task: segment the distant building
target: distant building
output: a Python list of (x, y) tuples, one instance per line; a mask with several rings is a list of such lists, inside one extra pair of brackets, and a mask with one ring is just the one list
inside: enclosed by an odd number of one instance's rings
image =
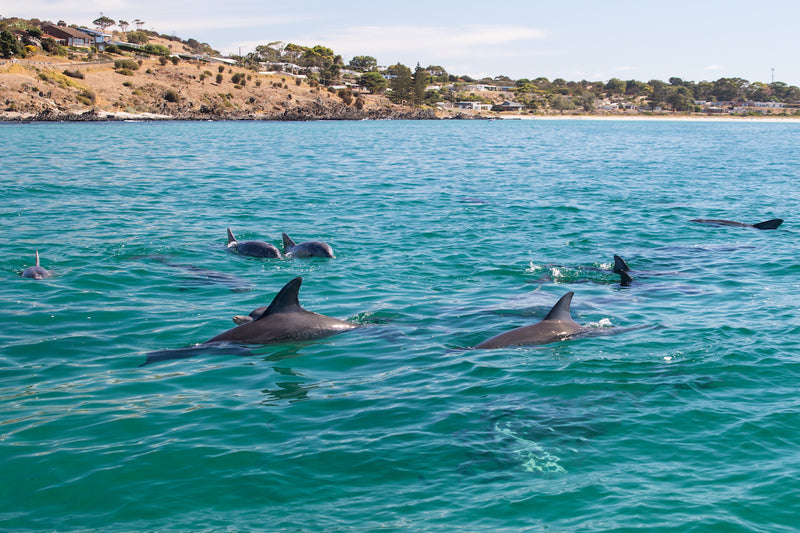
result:
[(521, 104), (507, 100), (501, 104), (496, 106), (499, 110), (504, 111), (520, 111), (525, 107)]
[(59, 26), (51, 24), (43, 24), (42, 29), (45, 37), (51, 37), (63, 45), (73, 47), (80, 47), (87, 48), (95, 45), (95, 37), (73, 27)]
[(464, 109), (480, 111), (487, 111), (492, 109), (492, 104), (487, 104), (479, 102), (467, 101), (463, 101), (459, 102), (454, 102), (453, 107), (460, 109)]
[(84, 28), (80, 28), (80, 31), (90, 36), (94, 39), (94, 45), (98, 50), (103, 51), (106, 45), (112, 41), (113, 37), (112, 35), (96, 30)]

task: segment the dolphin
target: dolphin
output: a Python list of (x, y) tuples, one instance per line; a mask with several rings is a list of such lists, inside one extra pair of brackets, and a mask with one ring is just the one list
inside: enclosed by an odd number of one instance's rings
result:
[(247, 321), (210, 339), (204, 343), (229, 342), (247, 344), (268, 344), (291, 340), (301, 341), (318, 339), (356, 328), (357, 324), (337, 319), (308, 311), (300, 306), (298, 296), (303, 277), (297, 277), (287, 283), (280, 291), (266, 309), (260, 308), (251, 313), (252, 320)]
[(568, 339), (585, 331), (584, 327), (575, 322), (570, 316), (570, 304), (575, 293), (571, 291), (561, 297), (542, 321), (535, 324), (517, 328), (495, 336), (476, 345), (474, 349), (492, 349), (513, 346), (546, 344)]
[(319, 257), (334, 258), (334, 254), (332, 248), (326, 243), (319, 241), (308, 241), (297, 244), (285, 233), (282, 233), (283, 247), (283, 253), (288, 257), (300, 258)]
[(162, 263), (165, 265), (179, 269), (185, 272), (197, 282), (215, 283), (227, 286), (232, 292), (246, 292), (254, 290), (252, 284), (234, 275), (203, 268), (187, 264), (174, 263), (164, 256), (160, 255), (152, 256), (153, 259)]
[(783, 219), (773, 219), (754, 224), (749, 224), (725, 220), (709, 219), (694, 219), (690, 222), (704, 223), (705, 224), (720, 226), (725, 226), (748, 227), (764, 230), (773, 230), (778, 228), (783, 223)]
[(630, 269), (625, 261), (619, 255), (614, 255), (614, 261), (613, 272), (617, 273), (620, 277), (620, 286), (626, 287), (630, 285), (633, 279), (628, 273)]
[(270, 344), (288, 341), (303, 341), (319, 339), (359, 327), (359, 325), (308, 311), (299, 305), (298, 294), (303, 277), (297, 277), (287, 283), (275, 297), (270, 305), (256, 309), (247, 317), (243, 317), (242, 324), (218, 335), (203, 343), (184, 348), (157, 351), (146, 354), (146, 360), (141, 366), (160, 361), (188, 358), (203, 353), (251, 355), (253, 353), (240, 344)]
[(29, 278), (39, 280), (47, 278), (51, 276), (50, 272), (45, 269), (46, 268), (40, 266), (40, 262), (38, 250), (35, 253), (35, 257), (36, 261), (35, 266), (28, 267), (22, 272), (21, 276), (24, 278)]
[(274, 258), (283, 259), (280, 251), (272, 244), (260, 241), (236, 241), (229, 227), (227, 228), (228, 240), (227, 247), (235, 249), (239, 254), (257, 257)]

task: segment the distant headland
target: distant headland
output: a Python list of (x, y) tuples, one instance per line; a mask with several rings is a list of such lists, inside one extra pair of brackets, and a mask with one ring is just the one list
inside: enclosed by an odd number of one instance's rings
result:
[(513, 80), (505, 76), (477, 79), (448, 73), (438, 65), (410, 68), (401, 64), (382, 67), (372, 56), (357, 56), (347, 61), (326, 46), (307, 47), (275, 41), (242, 56), (224, 57), (207, 44), (141, 29), (143, 21), (117, 21), (100, 16), (92, 28), (34, 19), (0, 18), (0, 121), (35, 121), (164, 120), (287, 120), (438, 119), (573, 117), (767, 117), (800, 118), (800, 88), (780, 82), (764, 83), (732, 78), (695, 82), (675, 78), (646, 81), (612, 79), (605, 82), (552, 80), (543, 77)]

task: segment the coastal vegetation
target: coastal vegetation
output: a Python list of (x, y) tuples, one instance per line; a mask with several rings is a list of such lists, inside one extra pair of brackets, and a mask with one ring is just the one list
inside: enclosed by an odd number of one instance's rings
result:
[[(79, 32), (82, 28), (59, 21), (55, 24), (36, 19), (0, 18), (0, 57), (12, 61), (0, 66), (0, 77), (13, 71), (22, 76), (21, 64), (33, 75), (65, 89), (76, 89), (60, 79), (82, 80), (85, 91), (70, 96), (75, 103), (113, 112), (123, 110), (174, 115), (179, 111), (186, 116), (196, 115), (203, 110), (272, 115), (315, 102), (326, 109), (331, 102), (359, 111), (396, 106), (430, 111), (423, 116), (484, 116), (511, 111), (518, 114), (736, 114), (800, 116), (800, 88), (780, 82), (753, 82), (740, 78), (723, 78), (713, 81), (689, 81), (674, 77), (666, 81), (611, 78), (606, 81), (571, 81), (541, 77), (514, 79), (502, 75), (477, 79), (461, 74), (449, 73), (439, 65), (409, 67), (400, 63), (381, 67), (374, 56), (360, 55), (347, 60), (326, 45), (305, 46), (277, 41), (257, 46), (253, 52), (224, 58), (207, 43), (165, 35), (143, 29), (144, 21), (134, 20), (135, 29), (128, 31), (130, 23), (101, 16), (92, 23), (108, 37), (79, 47), (44, 31), (54, 26)], [(71, 108), (67, 100), (21, 80), (14, 90), (1, 93), (0, 112), (41, 112), (49, 106), (59, 112), (80, 110)], [(143, 78), (138, 82), (118, 83), (127, 92), (118, 90), (117, 84), (95, 74), (105, 68), (121, 76)], [(206, 92), (210, 84), (220, 88), (229, 84), (241, 95), (224, 91)], [(40, 66), (58, 60), (60, 69)], [(286, 82), (292, 78), (294, 90)], [(120, 30), (107, 33), (114, 26)]]

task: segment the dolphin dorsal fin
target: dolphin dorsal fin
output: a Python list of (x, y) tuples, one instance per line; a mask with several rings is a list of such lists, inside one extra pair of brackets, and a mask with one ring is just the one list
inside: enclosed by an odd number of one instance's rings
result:
[(570, 291), (563, 295), (553, 307), (543, 320), (564, 321), (572, 321), (570, 313), (570, 304), (575, 292)]
[(753, 227), (764, 230), (776, 229), (783, 223), (783, 219), (773, 219), (754, 224), (753, 223)]
[(40, 265), (40, 261), (38, 251), (39, 250), (35, 251), (35, 259), (36, 261), (35, 266), (39, 267)]
[(614, 255), (614, 263), (613, 272), (617, 273), (622, 272), (627, 272), (630, 270), (626, 262), (618, 255)]
[(627, 272), (623, 271), (619, 271), (618, 273), (620, 276), (620, 285), (624, 287), (629, 287), (633, 279)]
[(282, 233), (283, 246), (284, 248), (283, 252), (286, 253), (288, 249), (296, 245), (296, 244), (286, 233)]
[(256, 320), (260, 320), (269, 315), (276, 313), (300, 311), (304, 311), (299, 303), (298, 294), (302, 281), (302, 277), (296, 277), (289, 282), (280, 290), (264, 313)]
[(227, 227), (228, 243), (229, 244), (237, 242), (232, 233), (229, 227), (228, 229)]

